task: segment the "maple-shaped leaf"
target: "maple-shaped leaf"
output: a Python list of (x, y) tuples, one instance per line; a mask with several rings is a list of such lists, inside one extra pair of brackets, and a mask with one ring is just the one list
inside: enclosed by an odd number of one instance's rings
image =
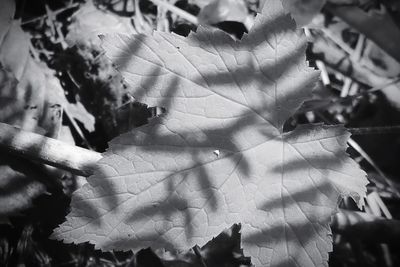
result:
[(197, 244), (201, 246), (235, 223), (241, 223), (244, 254), (252, 257), (252, 262), (259, 266), (327, 266), (328, 252), (332, 249), (329, 223), (341, 196), (351, 195), (361, 206), (367, 181), (364, 173), (345, 151), (349, 135), (343, 126), (303, 125), (290, 132), (283, 132), (284, 123), (310, 95), (319, 73), (307, 67), (305, 59), (306, 41), (279, 1), (268, 1), (256, 19), (253, 28), (239, 41), (235, 41), (222, 31), (201, 27), (186, 38), (169, 33), (155, 32), (151, 35), (109, 35), (104, 38), (104, 47), (108, 55), (135, 90), (132, 94), (136, 99), (149, 105), (166, 107), (167, 112), (165, 116), (154, 119), (147, 125), (113, 139), (95, 174), (88, 179), (89, 183), (74, 193), (72, 200), (72, 209), (65, 222), (54, 231), (53, 238), (76, 243), (89, 241), (102, 250), (138, 250), (145, 247), (173, 249), (187, 249)]

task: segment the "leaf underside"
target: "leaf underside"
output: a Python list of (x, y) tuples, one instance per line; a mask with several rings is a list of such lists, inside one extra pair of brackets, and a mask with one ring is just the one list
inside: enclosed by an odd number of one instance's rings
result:
[(305, 55), (306, 41), (289, 15), (285, 13), (279, 1), (267, 1), (261, 14), (257, 16), (254, 26), (240, 41), (235, 41), (222, 31), (201, 27), (186, 38), (169, 33), (155, 32), (151, 35), (107, 35), (102, 42), (108, 56), (135, 90), (131, 93), (138, 101), (154, 106), (163, 106), (169, 111), (165, 116), (154, 119), (147, 125), (113, 139), (95, 174), (88, 179), (89, 183), (73, 194), (72, 209), (65, 222), (54, 231), (53, 237), (71, 243), (90, 242), (102, 250), (138, 250), (145, 247), (175, 249), (187, 249), (197, 244), (201, 246), (234, 223), (242, 223), (242, 241), (245, 255), (249, 255), (257, 266), (327, 266), (328, 252), (333, 250), (329, 222), (336, 209), (341, 196), (351, 196), (362, 205), (366, 182), (365, 174), (345, 152), (349, 135), (343, 126), (303, 125), (288, 133), (283, 133), (283, 124), (310, 96), (319, 73), (306, 66)]

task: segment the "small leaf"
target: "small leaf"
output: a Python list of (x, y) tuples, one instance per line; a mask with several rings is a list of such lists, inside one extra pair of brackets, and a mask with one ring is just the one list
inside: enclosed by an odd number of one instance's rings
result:
[(107, 35), (104, 40), (104, 47), (108, 55), (134, 89), (132, 94), (136, 99), (149, 105), (165, 107), (168, 113), (164, 116), (154, 119), (147, 125), (113, 139), (95, 174), (88, 179), (88, 183), (73, 194), (72, 209), (65, 222), (54, 231), (53, 237), (69, 243), (91, 242), (101, 250), (138, 250), (145, 247), (173, 249), (187, 249), (197, 244), (201, 246), (232, 224), (241, 223), (244, 254), (251, 257), (256, 266), (327, 266), (328, 252), (333, 250), (329, 223), (341, 196), (351, 196), (362, 206), (366, 188), (365, 174), (345, 152), (349, 135), (343, 126), (303, 125), (288, 133), (283, 131), (283, 125), (310, 96), (319, 73), (306, 66), (305, 55), (306, 41), (279, 1), (267, 1), (262, 15), (258, 15), (252, 30), (239, 41), (235, 41), (222, 31), (201, 27), (186, 38), (157, 31), (150, 35)]

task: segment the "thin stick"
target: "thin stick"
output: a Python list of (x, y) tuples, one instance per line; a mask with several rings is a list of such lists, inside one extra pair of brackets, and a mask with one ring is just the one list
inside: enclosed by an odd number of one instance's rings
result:
[(90, 176), (93, 172), (95, 166), (102, 157), (100, 153), (89, 150), (68, 144), (61, 141), (43, 136), (35, 133), (24, 131), (16, 127), (4, 123), (0, 123), (0, 149), (28, 159), (69, 171), (72, 173), (83, 176)]
[(341, 102), (358, 98), (366, 95), (372, 93), (382, 90), (386, 88), (399, 82), (400, 81), (400, 77), (396, 77), (388, 81), (384, 84), (373, 87), (369, 89), (353, 95), (338, 99), (338, 102)]
[(370, 127), (351, 128), (347, 128), (348, 131), (353, 135), (358, 135), (377, 134), (399, 134), (400, 132), (400, 125), (395, 125), (397, 126), (390, 126)]
[(199, 23), (197, 17), (177, 7), (169, 3), (162, 0), (149, 0), (152, 2), (157, 5), (161, 6), (175, 14), (185, 19), (193, 24), (198, 25)]
[[(63, 12), (76, 7), (79, 6), (79, 3), (76, 3), (69, 6), (56, 10), (52, 12), (52, 15), (55, 16)], [(23, 25), (47, 18), (48, 16), (48, 14), (47, 14), (37, 17), (21, 22), (21, 25)]]
[[(342, 49), (337, 46), (328, 38), (319, 33), (316, 32), (312, 47), (312, 52), (316, 55), (317, 59), (323, 60), (327, 67), (331, 68), (343, 74), (344, 75), (364, 84), (370, 85), (372, 87), (376, 87), (391, 81), (392, 79), (375, 74), (372, 68), (366, 65), (366, 62), (355, 61), (353, 57), (349, 57), (349, 54)], [(329, 53), (325, 52), (329, 50)]]
[(326, 86), (330, 84), (330, 80), (329, 75), (327, 71), (327, 69), (324, 63), (320, 60), (316, 60), (316, 64), (318, 68), (321, 72), (321, 78), (324, 85)]

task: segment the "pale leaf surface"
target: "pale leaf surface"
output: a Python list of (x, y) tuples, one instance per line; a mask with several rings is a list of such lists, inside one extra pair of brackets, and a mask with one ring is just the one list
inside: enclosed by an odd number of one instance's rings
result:
[(89, 183), (74, 193), (71, 212), (67, 217), (67, 221), (54, 231), (53, 237), (76, 243), (89, 241), (102, 250), (138, 250), (145, 247), (173, 249), (187, 249), (197, 244), (201, 246), (235, 223), (241, 223), (244, 254), (252, 257), (252, 262), (259, 266), (327, 266), (328, 252), (332, 249), (329, 222), (336, 209), (341, 195), (351, 195), (362, 205), (366, 182), (365, 174), (345, 153), (348, 134), (343, 126), (303, 125), (288, 133), (283, 132), (284, 123), (309, 96), (319, 73), (306, 66), (305, 57), (306, 41), (296, 29), (295, 23), (284, 11), (279, 1), (268, 1), (249, 33), (237, 43), (222, 31), (201, 27), (187, 38), (168, 33), (155, 32), (151, 35), (109, 35), (104, 38), (104, 47), (108, 55), (135, 90), (131, 93), (138, 100), (153, 106), (164, 106), (168, 115), (153, 120), (147, 125), (113, 139), (108, 150), (100, 162), (98, 171), (88, 179)]

